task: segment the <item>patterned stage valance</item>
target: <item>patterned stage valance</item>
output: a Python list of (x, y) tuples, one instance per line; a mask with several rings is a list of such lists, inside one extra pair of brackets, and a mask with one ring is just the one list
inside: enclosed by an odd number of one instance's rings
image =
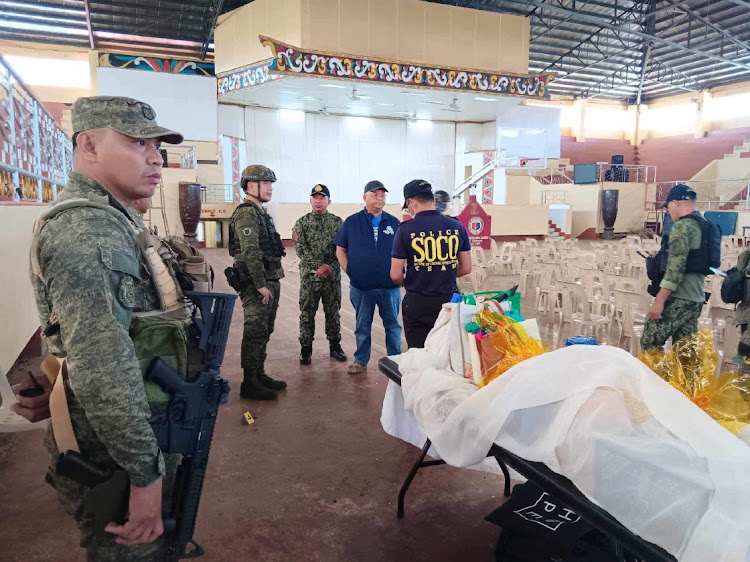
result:
[(268, 70), (273, 61), (269, 59), (252, 65), (240, 70), (234, 71), (217, 79), (217, 92), (220, 95), (264, 84), (284, 77), (278, 74), (273, 74)]
[[(272, 49), (273, 57), (267, 67), (268, 76), (287, 75), (315, 77), (394, 85), (461, 92), (516, 96), (526, 98), (549, 98), (548, 84), (554, 79), (554, 75), (544, 74), (530, 76), (429, 66), (412, 63), (396, 62), (314, 51), (305, 51), (264, 36), (259, 36), (262, 44)], [(249, 83), (237, 89), (254, 85)]]

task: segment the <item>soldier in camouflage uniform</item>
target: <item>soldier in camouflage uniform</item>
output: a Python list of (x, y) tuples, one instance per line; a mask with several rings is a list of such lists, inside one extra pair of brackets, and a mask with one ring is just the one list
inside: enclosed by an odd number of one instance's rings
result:
[(329, 344), (330, 356), (340, 362), (346, 361), (347, 357), (340, 345), (341, 271), (336, 256), (336, 247), (333, 240), (343, 222), (341, 218), (326, 211), (330, 203), (330, 192), (325, 185), (318, 184), (312, 189), (311, 196), (312, 212), (298, 219), (293, 228), (293, 240), (300, 263), (300, 343), (301, 347), (300, 364), (307, 365), (311, 364), (312, 348), (315, 331), (315, 317), (319, 303), (322, 298), (325, 317), (325, 330)]
[(265, 373), (266, 346), (273, 331), (280, 295), (280, 279), (285, 277), (280, 258), (286, 254), (272, 219), (261, 205), (271, 201), (276, 176), (273, 171), (263, 165), (251, 165), (244, 170), (241, 177), (241, 187), (246, 194), (246, 199), (234, 212), (230, 220), (229, 233), (229, 253), (234, 259), (235, 268), (247, 280), (239, 291), (244, 313), (244, 323), (241, 353), (241, 364), (243, 371), (243, 382), (241, 386), (241, 397), (260, 400), (277, 399), (278, 391), (287, 388), (286, 382), (275, 380)]
[(59, 321), (59, 331), (47, 339), (51, 352), (67, 360), (67, 378), (62, 380), (75, 435), (83, 457), (108, 471), (119, 466), (127, 472), (131, 481), (127, 524), (108, 524), (106, 537), (94, 536), (92, 517), (83, 510), (89, 488), (56, 473), (57, 446), (51, 429), (44, 439), (53, 459), (45, 479), (56, 488), (63, 508), (77, 519), (89, 561), (166, 561), (162, 519), (162, 502), (167, 506), (176, 463), (171, 459), (167, 467), (149, 422), (151, 414), (144, 387), (143, 376), (128, 329), (134, 313), (160, 310), (159, 295), (136, 237), (137, 231), (126, 208), (137, 200), (151, 197), (159, 181), (163, 162), (159, 150), (160, 142), (181, 143), (182, 135), (158, 126), (151, 106), (130, 98), (104, 96), (77, 99), (71, 111), (74, 140), (73, 169), (67, 187), (54, 205), (64, 206), (73, 199), (86, 200), (94, 206), (73, 206), (60, 210), (41, 225), (32, 250), (32, 282), (42, 325)]
[(641, 341), (641, 346), (644, 350), (661, 349), (671, 336), (674, 343), (697, 332), (697, 324), (705, 298), (705, 275), (700, 273), (686, 273), (686, 267), (689, 251), (701, 249), (701, 228), (695, 220), (680, 220), (693, 213), (702, 218), (696, 207), (696, 193), (686, 185), (678, 185), (671, 190), (664, 205), (674, 221), (668, 240), (668, 257), (665, 274), (660, 284), (660, 289), (649, 311)]

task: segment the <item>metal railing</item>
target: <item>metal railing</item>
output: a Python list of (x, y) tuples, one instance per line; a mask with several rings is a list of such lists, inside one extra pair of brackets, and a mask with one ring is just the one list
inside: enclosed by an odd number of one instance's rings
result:
[(72, 168), (72, 143), (42, 104), (34, 96), (4, 58), (0, 54), (0, 199), (17, 201), (22, 199), (42, 202), (53, 201), (57, 196), (57, 191), (67, 184), (69, 172)]
[(229, 203), (240, 202), (242, 199), (239, 188), (230, 184), (208, 184), (202, 188), (202, 202), (207, 203)]
[(623, 170), (622, 178), (627, 178), (615, 180), (611, 179), (606, 179), (607, 172), (614, 168), (610, 163), (604, 162), (597, 162), (597, 182), (612, 181), (623, 181), (639, 183), (647, 183), (656, 182), (656, 165), (626, 165), (620, 166)]
[(538, 181), (544, 185), (563, 184), (573, 184), (572, 171), (565, 168), (549, 168), (530, 174)]
[(567, 204), (567, 192), (559, 190), (543, 190), (541, 197), (541, 204)]
[(191, 145), (161, 145), (167, 151), (167, 164), (170, 168), (179, 163), (179, 167), (185, 169), (197, 169), (197, 156), (196, 147)]
[(669, 192), (675, 185), (682, 184), (688, 185), (696, 191), (698, 199), (699, 210), (750, 210), (750, 178), (738, 178), (737, 179), (715, 180), (693, 180), (658, 182), (654, 184), (653, 194), (646, 203), (646, 210), (658, 208), (666, 199)]

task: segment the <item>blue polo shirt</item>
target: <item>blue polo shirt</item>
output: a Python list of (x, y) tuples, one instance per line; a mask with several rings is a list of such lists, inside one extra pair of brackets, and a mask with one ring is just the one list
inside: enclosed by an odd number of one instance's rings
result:
[(411, 220), (401, 224), (394, 239), (392, 257), (399, 259), (406, 259), (407, 268), (404, 286), (407, 292), (412, 292), (426, 296), (444, 296), (458, 291), (456, 282), (459, 252), (472, 250), (466, 229), (454, 217), (444, 216), (438, 210), (421, 211)]
[(400, 223), (397, 218), (383, 211), (377, 218), (364, 209), (348, 217), (342, 225), (334, 240), (334, 244), (346, 249), (348, 263), (346, 272), (349, 277), (350, 284), (357, 289), (361, 290), (380, 289), (392, 289), (397, 287), (390, 277), (391, 256), (393, 241)]

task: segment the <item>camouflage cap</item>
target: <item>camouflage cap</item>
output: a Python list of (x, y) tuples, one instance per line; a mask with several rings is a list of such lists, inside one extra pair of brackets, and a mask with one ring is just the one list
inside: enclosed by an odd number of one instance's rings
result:
[(156, 113), (150, 105), (132, 98), (111, 96), (79, 97), (72, 106), (72, 123), (74, 135), (80, 132), (93, 129), (108, 128), (134, 138), (158, 138), (166, 143), (177, 144), (183, 142), (183, 136), (179, 133), (160, 126), (156, 123)]
[(240, 183), (242, 189), (246, 189), (247, 182), (252, 181), (256, 182), (263, 181), (267, 181), (276, 182), (277, 180), (275, 173), (269, 168), (263, 165), (254, 164), (246, 167), (242, 173)]

